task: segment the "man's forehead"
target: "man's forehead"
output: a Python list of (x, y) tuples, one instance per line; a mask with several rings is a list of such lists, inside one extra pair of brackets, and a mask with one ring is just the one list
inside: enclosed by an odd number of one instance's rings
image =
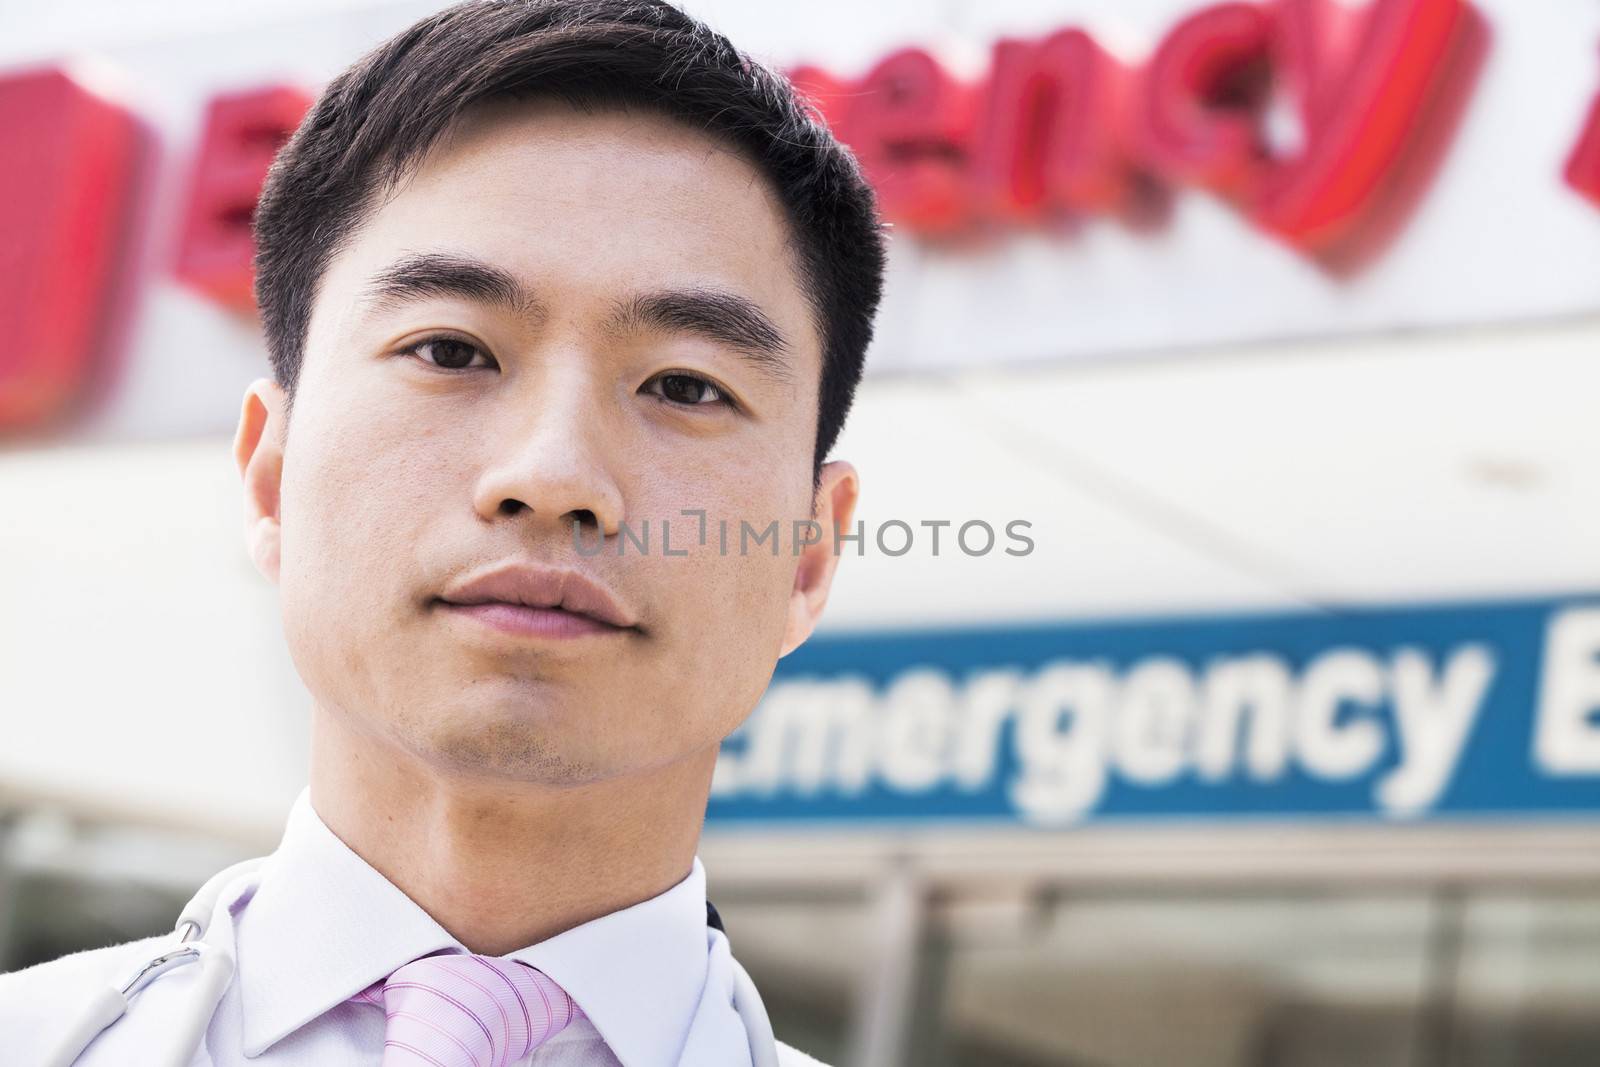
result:
[(467, 141), (491, 131), (497, 135), (513, 129), (528, 132), (553, 131), (564, 138), (622, 133), (646, 139), (677, 143), (725, 152), (755, 164), (729, 140), (677, 117), (665, 106), (655, 103), (597, 99), (590, 101), (573, 100), (546, 93), (523, 96), (503, 94), (476, 101), (463, 108), (447, 127), (443, 139)]
[(649, 165), (687, 165), (699, 180), (726, 176), (743, 185), (781, 221), (787, 222), (780, 198), (754, 157), (726, 137), (701, 129), (657, 106), (619, 102), (576, 103), (542, 94), (531, 98), (500, 96), (469, 105), (449, 125), (423, 156), (405, 169), (405, 179), (413, 181), (428, 172), (481, 163), (492, 168), (494, 158), (522, 154), (537, 166), (542, 156), (560, 160), (567, 166), (579, 157), (595, 157), (595, 165), (613, 169), (618, 162), (637, 168)]

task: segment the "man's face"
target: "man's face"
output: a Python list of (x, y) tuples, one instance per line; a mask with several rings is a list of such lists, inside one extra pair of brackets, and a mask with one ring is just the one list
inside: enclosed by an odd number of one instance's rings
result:
[[(757, 169), (720, 142), (660, 116), (524, 103), (475, 110), (333, 258), (319, 286), (282, 462), (277, 556), (283, 618), (293, 661), (322, 710), (447, 772), (575, 784), (636, 772), (713, 748), (756, 703), (780, 654), (796, 643), (796, 574), (809, 566), (791, 552), (792, 521), (810, 518), (820, 350), (780, 204)], [(496, 609), (470, 611), (443, 601), (464, 581), (508, 563), (585, 576), (611, 593), (621, 627), (557, 611), (499, 616), (541, 632), (512, 632), (490, 624)], [(775, 518), (784, 532), (778, 555), (766, 544), (740, 552), (740, 521), (759, 531)]]

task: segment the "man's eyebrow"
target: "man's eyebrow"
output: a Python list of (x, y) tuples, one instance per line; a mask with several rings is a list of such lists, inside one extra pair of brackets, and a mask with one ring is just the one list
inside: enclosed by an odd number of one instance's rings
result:
[(405, 256), (376, 273), (368, 282), (361, 301), (371, 311), (388, 310), (425, 296), (455, 296), (479, 303), (495, 306), (535, 321), (546, 313), (543, 304), (511, 273), (490, 263), (462, 254), (431, 252)]
[(791, 347), (784, 335), (756, 303), (738, 294), (717, 288), (698, 287), (664, 290), (642, 294), (620, 304), (610, 323), (617, 333), (648, 329), (695, 334), (736, 349), (760, 370), (777, 381), (786, 383), (792, 380), (793, 368), (789, 359)]

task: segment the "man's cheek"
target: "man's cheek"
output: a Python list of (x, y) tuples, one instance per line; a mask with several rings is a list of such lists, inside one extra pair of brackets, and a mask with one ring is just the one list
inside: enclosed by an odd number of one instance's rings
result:
[(753, 664), (755, 670), (764, 671), (769, 667), (764, 658), (769, 651), (774, 661), (781, 641), (794, 570), (794, 561), (783, 552), (773, 557), (764, 548), (761, 554), (727, 558), (719, 561), (731, 587), (721, 605), (719, 616), (727, 630), (727, 648), (738, 651), (739, 661)]
[[(394, 451), (353, 448), (323, 463), (311, 488), (308, 503), (320, 525), (329, 531), (329, 540), (343, 540), (356, 547), (368, 540), (383, 540), (387, 534), (403, 545), (405, 528), (421, 516), (437, 509), (444, 491), (430, 464), (421, 458)], [(459, 506), (470, 507), (469, 500)]]

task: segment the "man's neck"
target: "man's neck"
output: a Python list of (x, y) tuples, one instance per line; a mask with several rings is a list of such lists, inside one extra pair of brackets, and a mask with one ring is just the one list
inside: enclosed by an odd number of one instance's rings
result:
[(633, 776), (574, 786), (442, 775), (404, 752), (351, 729), (327, 711), (314, 711), (311, 768), (311, 803), (320, 818), (342, 841), (405, 893), (471, 952), (498, 956), (541, 941), (593, 919), (659, 895), (688, 876), (699, 841), (715, 752)]

